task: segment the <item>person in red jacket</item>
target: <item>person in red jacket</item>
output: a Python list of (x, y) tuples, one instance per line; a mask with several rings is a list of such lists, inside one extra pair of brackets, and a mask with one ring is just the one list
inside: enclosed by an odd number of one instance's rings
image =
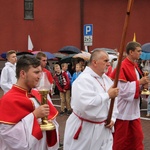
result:
[(63, 115), (65, 112), (65, 105), (66, 103), (67, 113), (69, 116), (71, 113), (70, 98), (70, 81), (68, 76), (66, 72), (62, 72), (59, 64), (55, 64), (54, 67), (55, 74), (54, 77), (55, 83), (58, 89), (60, 94), (61, 104), (61, 108), (60, 115)]

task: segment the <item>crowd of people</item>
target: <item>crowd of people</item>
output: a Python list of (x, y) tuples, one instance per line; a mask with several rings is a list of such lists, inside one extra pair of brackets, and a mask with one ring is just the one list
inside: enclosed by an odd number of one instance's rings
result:
[[(62, 117), (65, 113), (69, 116), (66, 122), (64, 137), (64, 150), (124, 150), (144, 150), (143, 141), (143, 134), (140, 119), (140, 108), (141, 92), (144, 88), (148, 89), (149, 77), (144, 75), (137, 62), (139, 60), (141, 53), (141, 44), (137, 42), (129, 42), (126, 46), (126, 57), (122, 61), (118, 82), (118, 86), (114, 88), (114, 81), (117, 70), (112, 67), (108, 53), (105, 51), (97, 48), (92, 51), (90, 59), (88, 63), (83, 60), (78, 61), (74, 66), (72, 70), (69, 70), (68, 63), (54, 64), (53, 69), (53, 73), (46, 68), (47, 62), (47, 57), (43, 52), (39, 52), (36, 57), (24, 56), (17, 61), (16, 52), (13, 50), (7, 52), (7, 61), (1, 73), (1, 88), (3, 89), (4, 93), (0, 101), (0, 149), (5, 150), (10, 150), (14, 149), (18, 150), (22, 149), (39, 150), (57, 150), (59, 146), (59, 126), (56, 120), (58, 114)], [(48, 96), (47, 97), (47, 104), (41, 104), (41, 97), (37, 87), (43, 73), (46, 73), (49, 83), (52, 85)], [(53, 95), (54, 87), (57, 87), (60, 98), (61, 107), (59, 113), (52, 103), (51, 98)], [(43, 117), (47, 117), (48, 121), (53, 123), (55, 127), (55, 130), (45, 131), (41, 130), (40, 124)], [(115, 99), (110, 122), (108, 120), (110, 105), (112, 99)]]

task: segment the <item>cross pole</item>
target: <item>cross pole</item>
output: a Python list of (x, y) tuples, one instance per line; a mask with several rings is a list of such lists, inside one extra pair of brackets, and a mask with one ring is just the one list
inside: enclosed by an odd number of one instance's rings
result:
[[(116, 68), (116, 72), (115, 76), (114, 85), (113, 87), (115, 88), (117, 87), (119, 75), (120, 71), (121, 65), (123, 54), (124, 48), (126, 37), (127, 29), (129, 21), (131, 10), (131, 9), (133, 5), (134, 0), (128, 0), (127, 10), (124, 24), (122, 36), (120, 45), (119, 54), (118, 63)], [(106, 125), (108, 125), (111, 121), (113, 109), (114, 105), (115, 99), (111, 99), (110, 106), (107, 119)]]

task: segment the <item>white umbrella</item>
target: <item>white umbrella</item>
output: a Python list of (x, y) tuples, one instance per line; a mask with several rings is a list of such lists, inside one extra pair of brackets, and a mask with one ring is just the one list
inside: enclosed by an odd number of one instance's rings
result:
[(81, 53), (76, 54), (72, 57), (75, 58), (81, 58), (85, 60), (85, 61), (89, 61), (91, 56), (91, 54), (89, 52), (81, 51)]

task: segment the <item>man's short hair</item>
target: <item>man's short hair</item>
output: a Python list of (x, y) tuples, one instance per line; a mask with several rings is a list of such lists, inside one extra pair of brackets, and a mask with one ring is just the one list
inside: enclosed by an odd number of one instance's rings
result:
[(7, 52), (6, 55), (7, 60), (10, 55), (15, 53), (16, 55), (16, 51), (15, 50), (11, 50)]
[(20, 76), (20, 71), (23, 70), (26, 72), (31, 68), (29, 67), (34, 67), (35, 68), (39, 66), (40, 66), (40, 62), (37, 58), (28, 56), (22, 56), (18, 61), (16, 67), (16, 74), (17, 80)]
[(137, 42), (131, 41), (132, 42), (128, 42), (126, 46), (126, 52), (128, 55), (130, 50), (134, 51), (136, 48), (137, 47), (141, 47), (141, 44)]
[(45, 53), (41, 52), (39, 52), (36, 54), (36, 58), (39, 60), (41, 60), (42, 57), (47, 57)]
[(96, 48), (93, 50), (92, 51), (89, 63), (91, 63), (93, 59), (99, 59), (101, 57), (101, 53), (106, 53), (108, 56), (108, 53), (100, 48)]

